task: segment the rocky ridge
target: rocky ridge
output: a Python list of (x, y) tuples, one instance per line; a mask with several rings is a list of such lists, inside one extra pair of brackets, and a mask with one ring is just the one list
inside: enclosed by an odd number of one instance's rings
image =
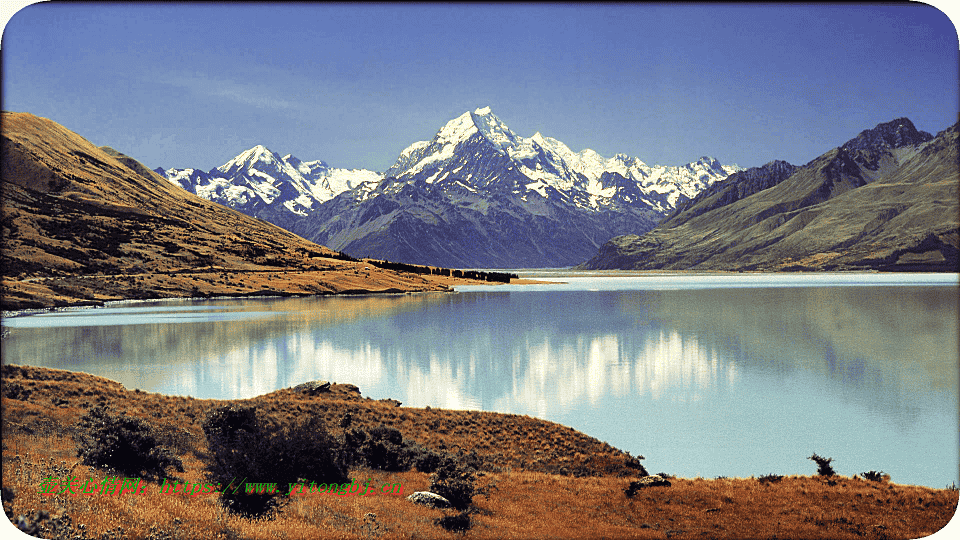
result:
[(908, 119), (901, 118), (861, 132), (857, 137), (802, 166), (778, 162), (732, 175), (725, 183), (706, 190), (683, 206), (656, 228), (642, 235), (625, 235), (611, 239), (582, 267), (591, 269), (726, 270), (742, 271), (819, 270), (956, 271), (958, 262), (958, 180), (957, 124), (934, 136), (916, 129)]

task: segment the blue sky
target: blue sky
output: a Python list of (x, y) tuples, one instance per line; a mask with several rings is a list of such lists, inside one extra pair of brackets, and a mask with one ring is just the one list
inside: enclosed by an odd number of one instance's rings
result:
[(150, 166), (212, 168), (257, 144), (307, 160), (322, 159), (334, 166), (385, 171), (408, 144), (431, 138), (444, 123), (466, 111), (488, 105), (516, 134), (527, 137), (537, 132), (561, 140), (575, 151), (590, 147), (606, 157), (622, 152), (651, 164), (680, 165), (706, 155), (749, 168), (778, 158), (801, 165), (877, 124), (906, 115), (921, 129), (935, 134), (958, 120), (958, 45), (956, 28), (945, 14), (924, 4), (461, 4), (145, 4), (35, 4), (16, 13), (7, 24), (1, 41), (3, 109), (28, 112), (54, 120), (99, 145), (110, 145)]

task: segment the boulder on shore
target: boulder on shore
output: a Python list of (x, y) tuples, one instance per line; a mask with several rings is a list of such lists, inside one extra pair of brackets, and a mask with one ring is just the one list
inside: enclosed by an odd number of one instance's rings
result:
[(311, 381), (300, 384), (294, 387), (293, 390), (302, 393), (312, 396), (316, 396), (320, 393), (329, 392), (331, 384), (329, 381), (321, 380), (317, 381)]

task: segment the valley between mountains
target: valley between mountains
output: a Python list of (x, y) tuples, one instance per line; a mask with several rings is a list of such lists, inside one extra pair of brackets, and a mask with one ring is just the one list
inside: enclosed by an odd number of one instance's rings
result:
[(5, 310), (99, 303), (109, 300), (185, 296), (343, 293), (445, 290), (458, 278), (432, 270), (413, 273), (378, 268), (370, 259), (436, 268), (558, 268), (699, 271), (956, 271), (960, 249), (958, 194), (958, 125), (931, 136), (903, 117), (877, 126), (800, 167), (780, 160), (745, 170), (707, 156), (684, 166), (652, 166), (621, 153), (608, 160), (589, 149), (574, 153), (564, 143), (537, 133), (528, 139), (517, 135), (487, 107), (463, 114), (442, 126), (431, 140), (410, 144), (387, 172), (334, 168), (321, 161), (304, 162), (257, 145), (209, 172), (174, 168), (153, 170), (110, 147), (97, 147), (57, 123), (25, 113), (3, 113), (3, 305)]

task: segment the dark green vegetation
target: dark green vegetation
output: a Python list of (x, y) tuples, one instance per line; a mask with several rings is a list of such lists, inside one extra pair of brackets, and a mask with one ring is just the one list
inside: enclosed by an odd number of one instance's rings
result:
[(171, 450), (160, 444), (160, 436), (155, 427), (142, 419), (122, 414), (112, 414), (104, 406), (100, 405), (91, 409), (80, 418), (75, 436), (78, 446), (77, 454), (85, 464), (112, 469), (124, 477), (144, 478), (155, 480), (167, 476), (167, 469), (174, 469), (180, 472), (184, 471), (182, 462)]
[[(299, 482), (342, 483), (349, 481), (348, 469), (336, 442), (328, 435), (322, 422), (315, 418), (283, 428), (268, 422), (258, 414), (255, 407), (228, 405), (211, 410), (201, 425), (207, 440), (211, 456), (207, 466), (211, 483), (221, 486), (220, 498), (231, 511), (246, 516), (255, 517), (268, 515), (276, 511), (289, 492), (288, 486)], [(248, 493), (240, 482), (276, 482), (278, 488), (276, 492)]]
[(509, 283), (511, 279), (517, 279), (518, 275), (504, 272), (469, 270), (464, 270), (433, 267), (386, 261), (370, 260), (369, 262), (375, 266), (386, 269), (417, 274), (428, 274), (492, 282)]
[(927, 271), (953, 272), (957, 270), (960, 220), (958, 200), (960, 173), (958, 166), (958, 124), (935, 136), (916, 130), (908, 119), (898, 119), (867, 131), (799, 168), (780, 161), (733, 174), (682, 205), (655, 228), (642, 236), (631, 235), (616, 237), (602, 246), (598, 255), (581, 266), (591, 269), (770, 271), (835, 270)]
[[(379, 424), (371, 429), (348, 429), (350, 421), (340, 421), (344, 431), (340, 437), (330, 436), (319, 416), (281, 428), (276, 418), (264, 416), (253, 406), (227, 405), (210, 410), (201, 425), (211, 453), (207, 461), (209, 481), (221, 488), (220, 497), (226, 507), (237, 514), (255, 518), (273, 516), (289, 499), (289, 486), (296, 484), (342, 484), (350, 482), (349, 467), (359, 467), (394, 472), (407, 471), (414, 467), (421, 472), (434, 473), (431, 488), (437, 493), (448, 498), (456, 509), (467, 510), (475, 493), (474, 474), (482, 464), (477, 454), (439, 452), (405, 440), (398, 429)], [(248, 492), (238, 483), (276, 482), (276, 491)]]
[(812, 460), (818, 465), (818, 475), (823, 476), (835, 476), (836, 472), (831, 465), (833, 458), (828, 458), (820, 456), (814, 453), (808, 459)]

